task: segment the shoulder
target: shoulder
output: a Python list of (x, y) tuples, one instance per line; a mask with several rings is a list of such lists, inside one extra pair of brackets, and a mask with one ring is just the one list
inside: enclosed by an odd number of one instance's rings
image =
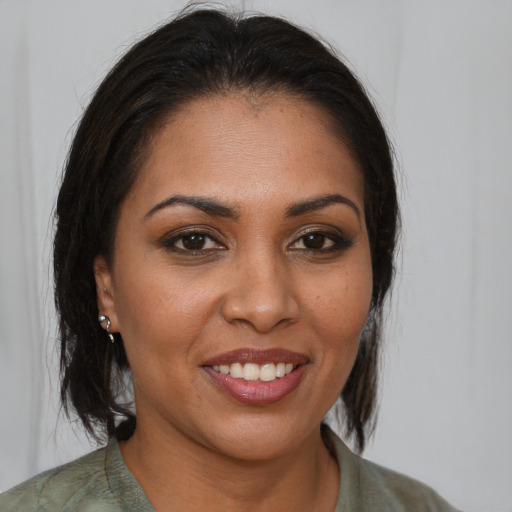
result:
[[(379, 499), (387, 501), (393, 505), (395, 511), (401, 510), (406, 511), (453, 512), (457, 512), (455, 508), (448, 504), (438, 493), (428, 486), (414, 479), (366, 460), (360, 458), (361, 476), (362, 480), (367, 482), (369, 486), (378, 491), (380, 495)], [(402, 507), (398, 510), (398, 504)]]
[(367, 512), (378, 510), (382, 512), (458, 512), (432, 489), (426, 485), (414, 479), (364, 459), (352, 453), (349, 449), (332, 431), (329, 436), (337, 457), (340, 468), (340, 500), (336, 512), (354, 511)]
[(115, 498), (110, 491), (105, 462), (109, 448), (102, 448), (69, 463), (40, 474), (0, 495), (0, 510), (7, 512), (22, 510), (28, 512), (34, 511), (47, 512), (62, 511), (91, 510), (94, 502), (94, 510), (105, 511), (118, 510)]

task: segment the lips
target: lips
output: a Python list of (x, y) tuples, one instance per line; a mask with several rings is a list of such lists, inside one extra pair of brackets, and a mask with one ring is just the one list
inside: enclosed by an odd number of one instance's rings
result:
[(308, 358), (301, 354), (282, 349), (240, 349), (222, 354), (210, 359), (203, 364), (202, 368), (216, 386), (222, 391), (239, 402), (252, 405), (267, 405), (275, 403), (283, 399), (297, 388), (305, 374), (307, 368)]
[(203, 366), (226, 365), (230, 365), (234, 363), (246, 363), (263, 364), (272, 362), (276, 363), (280, 362), (291, 363), (295, 365), (304, 364), (308, 363), (308, 358), (301, 354), (280, 348), (266, 349), (249, 348), (235, 350), (216, 356), (203, 363)]

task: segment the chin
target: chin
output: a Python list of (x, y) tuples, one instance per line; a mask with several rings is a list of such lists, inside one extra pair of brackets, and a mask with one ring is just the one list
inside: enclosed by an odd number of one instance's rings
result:
[(251, 420), (239, 421), (222, 430), (222, 435), (215, 436), (215, 440), (210, 441), (215, 450), (234, 459), (249, 461), (262, 461), (274, 459), (285, 456), (302, 445), (317, 429), (320, 433), (320, 421), (316, 427), (300, 427), (293, 422), (271, 419), (259, 419), (255, 422)]

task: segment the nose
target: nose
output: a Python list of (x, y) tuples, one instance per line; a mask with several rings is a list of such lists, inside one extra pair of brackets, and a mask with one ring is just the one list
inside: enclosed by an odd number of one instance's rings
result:
[(298, 298), (294, 288), (293, 271), (287, 267), (286, 263), (279, 263), (276, 258), (269, 257), (265, 258), (255, 257), (238, 261), (230, 273), (228, 287), (228, 292), (225, 296), (222, 308), (223, 316), (228, 323), (249, 325), (258, 332), (267, 333), (278, 327), (282, 327), (296, 322), (300, 311)]

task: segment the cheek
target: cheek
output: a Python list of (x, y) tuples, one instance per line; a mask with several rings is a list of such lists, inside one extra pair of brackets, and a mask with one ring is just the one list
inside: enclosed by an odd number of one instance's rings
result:
[(219, 285), (211, 282), (215, 276), (198, 276), (192, 277), (185, 271), (162, 265), (157, 272), (156, 265), (145, 265), (146, 272), (140, 266), (137, 270), (127, 267), (116, 288), (116, 307), (120, 330), (129, 356), (133, 354), (147, 359), (152, 355), (163, 359), (180, 354), (187, 360), (193, 353), (195, 346), (192, 341), (197, 339), (214, 316), (213, 312), (217, 306)]
[(310, 344), (312, 365), (311, 370), (312, 391), (315, 402), (323, 415), (335, 403), (343, 389), (351, 372), (357, 355), (361, 334), (366, 322), (372, 296), (372, 278), (370, 260), (362, 253), (357, 258), (344, 260), (337, 268), (326, 267), (312, 277), (311, 272), (302, 275), (303, 318), (308, 340)]
[(324, 369), (320, 378), (325, 400), (333, 402), (342, 390), (349, 376), (356, 358), (359, 346), (361, 334), (365, 326), (370, 306), (372, 293), (372, 279), (370, 260), (363, 257), (353, 266), (346, 267), (339, 272), (333, 272), (329, 279), (323, 280), (322, 287), (316, 288), (315, 292), (309, 295), (308, 311), (317, 336), (316, 360), (320, 367)]
[(338, 338), (342, 341), (346, 342), (353, 339), (358, 339), (365, 325), (371, 302), (372, 288), (371, 266), (367, 265), (359, 265), (351, 269), (333, 273), (325, 279), (321, 286), (315, 285), (311, 287), (306, 306), (311, 313), (316, 328), (324, 333), (329, 339)]

